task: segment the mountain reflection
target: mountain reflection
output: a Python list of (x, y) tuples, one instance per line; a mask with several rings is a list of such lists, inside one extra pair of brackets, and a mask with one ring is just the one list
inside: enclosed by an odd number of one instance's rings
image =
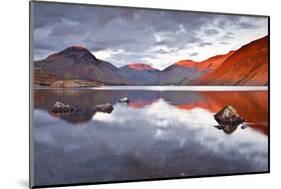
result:
[[(108, 103), (112, 104), (119, 107), (118, 100), (124, 97), (128, 97), (130, 101), (127, 105), (127, 109), (142, 109), (151, 107), (161, 99), (165, 103), (170, 105), (175, 108), (169, 110), (174, 111), (177, 109), (183, 112), (196, 109), (203, 109), (209, 112), (212, 119), (212, 115), (218, 111), (227, 104), (231, 104), (236, 108), (240, 115), (244, 117), (247, 122), (251, 122), (250, 127), (268, 136), (268, 96), (267, 92), (251, 91), (224, 91), (214, 92), (168, 91), (136, 91), (132, 90), (126, 91), (121, 91), (78, 89), (36, 89), (34, 92), (34, 99), (35, 109), (40, 109), (49, 112), (50, 115), (57, 117), (74, 125), (79, 125), (79, 124), (91, 121), (93, 117), (103, 115), (100, 113), (96, 113), (93, 109), (94, 105)], [(70, 105), (75, 108), (75, 111), (68, 114), (58, 115), (54, 114), (49, 111), (57, 100)], [(235, 131), (237, 127), (230, 127), (230, 126), (223, 129), (224, 132), (229, 134)], [(120, 119), (124, 116), (126, 116), (126, 112), (124, 115), (120, 115)], [(157, 114), (161, 114), (161, 109)], [(104, 116), (109, 117), (110, 115)]]
[(238, 127), (238, 125), (218, 125), (214, 126), (214, 127), (220, 130), (224, 130), (222, 131), (227, 134), (232, 134)]
[[(66, 181), (79, 182), (97, 182), (117, 180), (128, 180), (206, 175), (243, 173), (268, 171), (267, 104), (267, 92), (223, 92), (157, 91), (111, 91), (83, 89), (69, 90), (48, 90), (34, 90), (34, 126), (33, 131), (34, 143), (35, 179), (38, 184), (62, 184)], [(242, 131), (244, 125), (219, 127), (215, 128), (216, 122), (213, 117), (214, 113), (221, 109), (226, 104), (232, 104), (249, 123), (247, 128)], [(75, 111), (68, 114), (54, 114), (50, 112), (56, 100), (74, 107)], [(93, 109), (94, 105), (111, 103), (114, 110), (110, 113), (97, 112)], [(130, 103), (118, 103), (118, 99), (129, 97)]]

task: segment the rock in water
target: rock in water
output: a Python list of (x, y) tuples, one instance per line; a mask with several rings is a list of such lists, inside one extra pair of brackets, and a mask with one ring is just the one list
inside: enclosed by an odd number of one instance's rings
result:
[(248, 126), (245, 124), (244, 123), (241, 127), (241, 129), (246, 129)]
[(237, 113), (236, 109), (229, 105), (228, 105), (214, 115), (214, 118), (219, 124), (224, 125), (238, 125), (246, 121)]
[(220, 130), (223, 130), (223, 132), (230, 135), (231, 134), (237, 129), (238, 125), (216, 125), (218, 126), (213, 126), (216, 128)]
[(111, 113), (113, 111), (113, 107), (110, 103), (106, 103), (106, 104), (95, 105), (93, 109), (96, 111), (101, 112), (107, 113)]
[(74, 111), (74, 108), (66, 104), (64, 104), (60, 102), (57, 101), (54, 105), (52, 109), (52, 112), (57, 113), (66, 113)]
[(119, 102), (124, 103), (129, 103), (129, 101), (128, 97), (123, 97), (125, 98), (121, 98), (119, 101)]

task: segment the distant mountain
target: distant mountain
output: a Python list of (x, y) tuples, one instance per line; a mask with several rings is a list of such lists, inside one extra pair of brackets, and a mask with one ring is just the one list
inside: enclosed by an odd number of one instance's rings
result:
[(192, 83), (198, 85), (229, 85), (254, 86), (267, 85), (268, 83), (268, 36), (265, 37), (258, 39), (247, 44), (243, 46), (235, 52), (221, 64), (218, 68), (211, 72), (199, 78)]
[(183, 60), (179, 61), (163, 70), (160, 74), (159, 83), (162, 84), (166, 84), (189, 85), (189, 83), (203, 75), (208, 73), (214, 70), (218, 67), (230, 56), (235, 52), (231, 51), (226, 54), (218, 55), (217, 55), (200, 62), (196, 62), (191, 60)]
[(155, 84), (155, 80), (158, 78), (160, 71), (157, 69), (156, 69), (149, 65), (140, 63), (131, 63), (127, 65), (120, 68), (119, 69), (120, 72), (124, 75), (133, 83), (137, 85), (144, 85)]
[(123, 76), (118, 72), (118, 68), (107, 62), (98, 59), (93, 55), (87, 49), (82, 47), (72, 46), (64, 50), (49, 56), (45, 59), (39, 61), (35, 61), (35, 68), (40, 68), (43, 72), (59, 76), (62, 80), (82, 80), (98, 82), (98, 83), (110, 85), (124, 85), (130, 82)]
[(127, 65), (123, 67), (126, 67), (132, 70), (145, 71), (151, 71), (151, 72), (155, 71), (159, 71), (160, 70), (156, 69), (149, 65), (141, 63), (130, 63)]
[(161, 72), (157, 81), (158, 84), (161, 85), (182, 85), (182, 82), (195, 79), (202, 75), (204, 73), (203, 71), (199, 71), (194, 65), (198, 63), (189, 60), (184, 62), (187, 62), (183, 66), (182, 61), (173, 64), (162, 71)]
[(261, 38), (243, 46), (239, 49), (235, 51), (229, 51), (228, 53), (214, 56), (200, 62), (196, 62), (192, 60), (182, 60), (173, 64), (161, 71), (149, 65), (141, 63), (131, 63), (125, 66), (118, 68), (108, 62), (96, 58), (90, 51), (83, 47), (73, 46), (65, 49), (57, 53), (53, 54), (42, 60), (35, 61), (34, 66), (34, 82), (35, 86), (66, 87), (87, 87), (103, 85), (231, 85), (254, 85), (259, 86), (268, 84), (268, 36)]

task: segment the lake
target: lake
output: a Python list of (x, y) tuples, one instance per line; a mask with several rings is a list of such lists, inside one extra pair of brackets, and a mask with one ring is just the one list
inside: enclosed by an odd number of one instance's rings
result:
[[(97, 89), (34, 89), (34, 125), (33, 129), (34, 147), (34, 163), (35, 185), (47, 185), (131, 180), (182, 177), (259, 172), (268, 172), (268, 93), (265, 89), (260, 91), (250, 90), (205, 91), (195, 90), (166, 90), (160, 89), (150, 90), (129, 88), (120, 90), (107, 88)], [(231, 105), (250, 123), (246, 128), (241, 125), (225, 129), (219, 129), (213, 115), (227, 104)], [(62, 115), (53, 114), (50, 110), (56, 101), (71, 105), (75, 108), (74, 112)], [(92, 111), (95, 104), (112, 103), (114, 108), (110, 114)], [(124, 97), (128, 97), (130, 102), (126, 104), (117, 101)]]

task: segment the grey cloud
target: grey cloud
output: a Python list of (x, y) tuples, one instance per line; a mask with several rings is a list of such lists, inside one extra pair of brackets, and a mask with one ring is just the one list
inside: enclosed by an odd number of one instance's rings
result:
[(222, 41), (223, 42), (219, 42), (221, 43), (219, 44), (226, 45), (230, 43)]
[(124, 66), (131, 62), (144, 62), (143, 58), (154, 58), (155, 56), (154, 54), (144, 53), (143, 53), (125, 52), (123, 53), (119, 53), (115, 54), (113, 59), (111, 58), (109, 58), (109, 61), (114, 63), (115, 66), (120, 67)]
[(34, 57), (32, 57), (36, 60), (45, 58), (47, 54), (50, 54), (50, 51), (48, 50), (37, 49), (33, 49), (33, 53)]
[(204, 33), (207, 35), (214, 35), (219, 33), (218, 30), (214, 29), (208, 29), (204, 30)]
[(164, 54), (168, 53), (168, 51), (162, 49), (158, 49), (160, 50), (153, 51), (153, 53)]
[(47, 51), (53, 49), (54, 47), (52, 44), (48, 43), (43, 43), (39, 41), (34, 41), (34, 47), (35, 49)]
[(257, 21), (263, 18), (250, 17), (252, 16), (246, 17), (248, 16), (231, 15), (225, 16), (227, 15), (222, 15), (217, 21), (216, 19), (216, 24), (215, 24), (218, 28), (222, 29), (226, 29), (230, 27), (234, 27), (238, 29), (256, 29), (260, 27), (260, 26), (256, 24), (256, 20)]
[(242, 22), (238, 24), (240, 25), (239, 26), (244, 29), (254, 29), (258, 27), (258, 26), (252, 23), (246, 22)]
[[(55, 26), (50, 34), (50, 37), (59, 37), (76, 36), (83, 36), (86, 32), (87, 31), (83, 29), (83, 26), (80, 26), (80, 24), (76, 22), (71, 23), (67, 23), (67, 20), (63, 21), (61, 23), (56, 25), (56, 28)], [(68, 22), (73, 22), (69, 20), (68, 20)], [(66, 32), (67, 31), (69, 32)]]
[(226, 20), (220, 20), (217, 25), (220, 29), (224, 29), (225, 28), (227, 23)]
[(228, 32), (221, 37), (222, 40), (227, 40), (235, 38), (234, 37), (234, 33), (232, 32)]
[[(85, 46), (91, 50), (111, 48), (120, 48), (129, 50), (142, 51), (156, 44), (155, 40), (152, 34), (155, 32), (169, 32), (172, 34), (170, 38), (162, 41), (162, 45), (165, 43), (170, 46), (175, 46), (178, 42), (178, 38), (183, 38), (183, 34), (177, 34), (177, 39), (174, 38), (173, 33), (180, 29), (180, 22), (185, 21), (180, 14), (175, 14), (171, 12), (161, 12), (161, 15), (154, 11), (147, 11), (135, 9), (121, 9), (119, 8), (113, 9), (109, 7), (88, 7), (79, 6), (76, 8), (71, 5), (54, 4), (36, 3), (35, 10), (35, 30), (38, 29), (51, 28), (51, 32), (47, 34), (43, 38), (39, 35), (35, 35), (35, 48), (49, 49), (51, 51), (65, 48), (70, 45), (77, 44)], [(192, 43), (197, 40), (195, 36), (184, 39), (180, 45), (183, 46), (183, 43)], [(188, 25), (199, 26), (202, 21), (198, 19), (198, 23), (193, 21)], [(165, 22), (159, 22), (159, 20), (165, 20)]]
[(214, 43), (208, 42), (203, 42), (199, 43), (200, 48), (201, 47), (210, 46)]
[(92, 47), (91, 50), (92, 51), (96, 52), (104, 50), (108, 49), (107, 48), (99, 47)]
[[(95, 6), (89, 6), (66, 4), (56, 4), (39, 2), (35, 2), (34, 21), (34, 51), (35, 57), (45, 57), (49, 54), (63, 49), (73, 45), (79, 45), (84, 46), (93, 52), (105, 50), (109, 50), (116, 51), (121, 49), (125, 52), (132, 52), (125, 54), (114, 54), (111, 58), (112, 63), (120, 65), (131, 61), (156, 56), (152, 53), (160, 54), (169, 53), (162, 50), (155, 52), (148, 51), (155, 47), (166, 46), (170, 52), (174, 52), (178, 50), (190, 48), (194, 45), (204, 47), (212, 44), (202, 38), (199, 34), (201, 30), (206, 34), (211, 36), (217, 34), (220, 28), (227, 28), (227, 26), (235, 24), (242, 29), (246, 29), (252, 27), (249, 21), (241, 21), (241, 17), (237, 16), (201, 13), (177, 11), (164, 11), (145, 9), (128, 8)], [(158, 33), (165, 34), (163, 39), (157, 41), (154, 35)], [(227, 34), (222, 39), (232, 38), (232, 34)]]
[(198, 55), (198, 53), (194, 52), (195, 53), (191, 53), (190, 56), (193, 57)]
[(167, 40), (162, 40), (155, 43), (158, 45), (168, 45), (169, 43), (169, 41)]

